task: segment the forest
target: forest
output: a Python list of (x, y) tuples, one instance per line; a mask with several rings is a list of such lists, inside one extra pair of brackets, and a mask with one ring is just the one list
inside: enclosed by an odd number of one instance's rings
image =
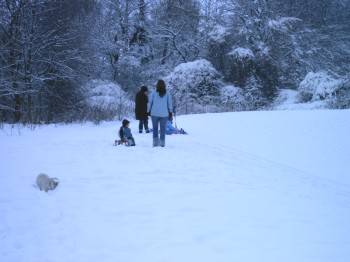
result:
[(121, 118), (125, 116), (133, 116), (135, 95), (143, 84), (153, 90), (158, 79), (164, 79), (173, 97), (177, 114), (190, 114), (210, 112), (226, 112), (252, 110), (269, 110), (278, 101), (280, 92), (287, 89), (298, 91), (298, 101), (305, 103), (320, 100), (326, 101), (327, 109), (350, 109), (350, 0), (104, 0), (0, 0), (0, 123), (42, 124), (90, 121), (97, 123)]

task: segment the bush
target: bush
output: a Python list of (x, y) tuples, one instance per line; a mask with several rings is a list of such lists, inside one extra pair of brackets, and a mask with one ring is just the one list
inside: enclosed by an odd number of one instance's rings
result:
[(342, 82), (342, 80), (337, 79), (331, 76), (325, 72), (319, 72), (315, 73), (313, 72), (309, 72), (299, 86), (299, 102), (307, 102), (323, 100), (327, 99), (332, 97), (338, 87)]
[(307, 91), (302, 90), (298, 93), (297, 97), (297, 101), (301, 103), (307, 103), (312, 101), (313, 95), (311, 92), (307, 92)]
[(334, 93), (333, 97), (330, 101), (329, 106), (330, 108), (339, 109), (346, 109), (350, 108), (350, 81), (348, 80), (349, 81), (345, 81), (337, 87)]
[(244, 110), (245, 106), (244, 107), (245, 102), (243, 94), (241, 88), (231, 85), (226, 85), (228, 86), (224, 86), (221, 90), (221, 95), (222, 111), (239, 111)]
[(211, 63), (206, 60), (202, 59), (195, 61), (181, 64), (175, 68), (173, 72), (164, 79), (172, 92), (177, 110), (178, 113), (183, 114), (214, 112), (218, 110), (220, 94), (220, 89), (222, 85), (221, 76), (216, 69), (212, 67)]
[(255, 73), (254, 60), (255, 58), (253, 53), (250, 49), (244, 48), (234, 48), (231, 52), (227, 54), (224, 61), (225, 65), (224, 72), (226, 82), (227, 81), (232, 82), (236, 85), (242, 88), (245, 87), (247, 80)]
[(94, 80), (87, 84), (85, 88), (86, 93), (85, 106), (85, 116), (86, 120), (93, 121), (94, 123), (98, 123), (104, 120), (110, 121), (117, 117), (120, 121), (125, 115), (131, 115), (133, 111), (133, 103), (126, 94), (126, 93), (122, 91), (119, 85), (111, 82), (105, 81)]

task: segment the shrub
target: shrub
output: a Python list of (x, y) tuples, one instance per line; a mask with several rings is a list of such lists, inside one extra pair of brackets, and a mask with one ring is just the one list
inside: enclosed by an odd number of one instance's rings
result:
[(173, 72), (164, 79), (172, 92), (177, 110), (177, 112), (182, 114), (199, 113), (216, 111), (218, 106), (220, 95), (220, 89), (222, 85), (221, 76), (215, 68), (206, 60), (203, 59), (195, 61), (181, 64), (175, 68)]
[(299, 102), (306, 102), (324, 100), (332, 97), (339, 85), (341, 84), (342, 80), (337, 79), (331, 76), (325, 72), (319, 72), (315, 73), (313, 72), (309, 72), (299, 86)]
[(335, 91), (332, 99), (330, 100), (329, 105), (330, 108), (339, 109), (345, 109), (350, 108), (350, 81), (348, 80), (346, 81), (345, 81), (338, 86)]
[(111, 82), (105, 81), (94, 80), (87, 84), (84, 88), (86, 92), (85, 107), (85, 112), (86, 120), (89, 120), (98, 123), (104, 120), (108, 121), (112, 120), (116, 117), (120, 120), (126, 115), (130, 115), (133, 111), (133, 103), (128, 97), (125, 92), (122, 91), (119, 85)]

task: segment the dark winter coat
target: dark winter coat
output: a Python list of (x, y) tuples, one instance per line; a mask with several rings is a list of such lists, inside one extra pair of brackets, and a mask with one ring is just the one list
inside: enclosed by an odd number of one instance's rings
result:
[(146, 92), (140, 91), (136, 94), (135, 101), (135, 115), (137, 120), (146, 120), (148, 117), (147, 108), (148, 98), (147, 94), (144, 93)]

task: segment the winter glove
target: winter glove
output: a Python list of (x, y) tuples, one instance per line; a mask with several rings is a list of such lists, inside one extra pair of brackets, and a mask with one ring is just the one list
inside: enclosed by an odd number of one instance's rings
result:
[(148, 112), (148, 116), (151, 116), (151, 112)]
[(172, 119), (172, 112), (169, 112), (169, 114), (168, 118), (171, 119)]

